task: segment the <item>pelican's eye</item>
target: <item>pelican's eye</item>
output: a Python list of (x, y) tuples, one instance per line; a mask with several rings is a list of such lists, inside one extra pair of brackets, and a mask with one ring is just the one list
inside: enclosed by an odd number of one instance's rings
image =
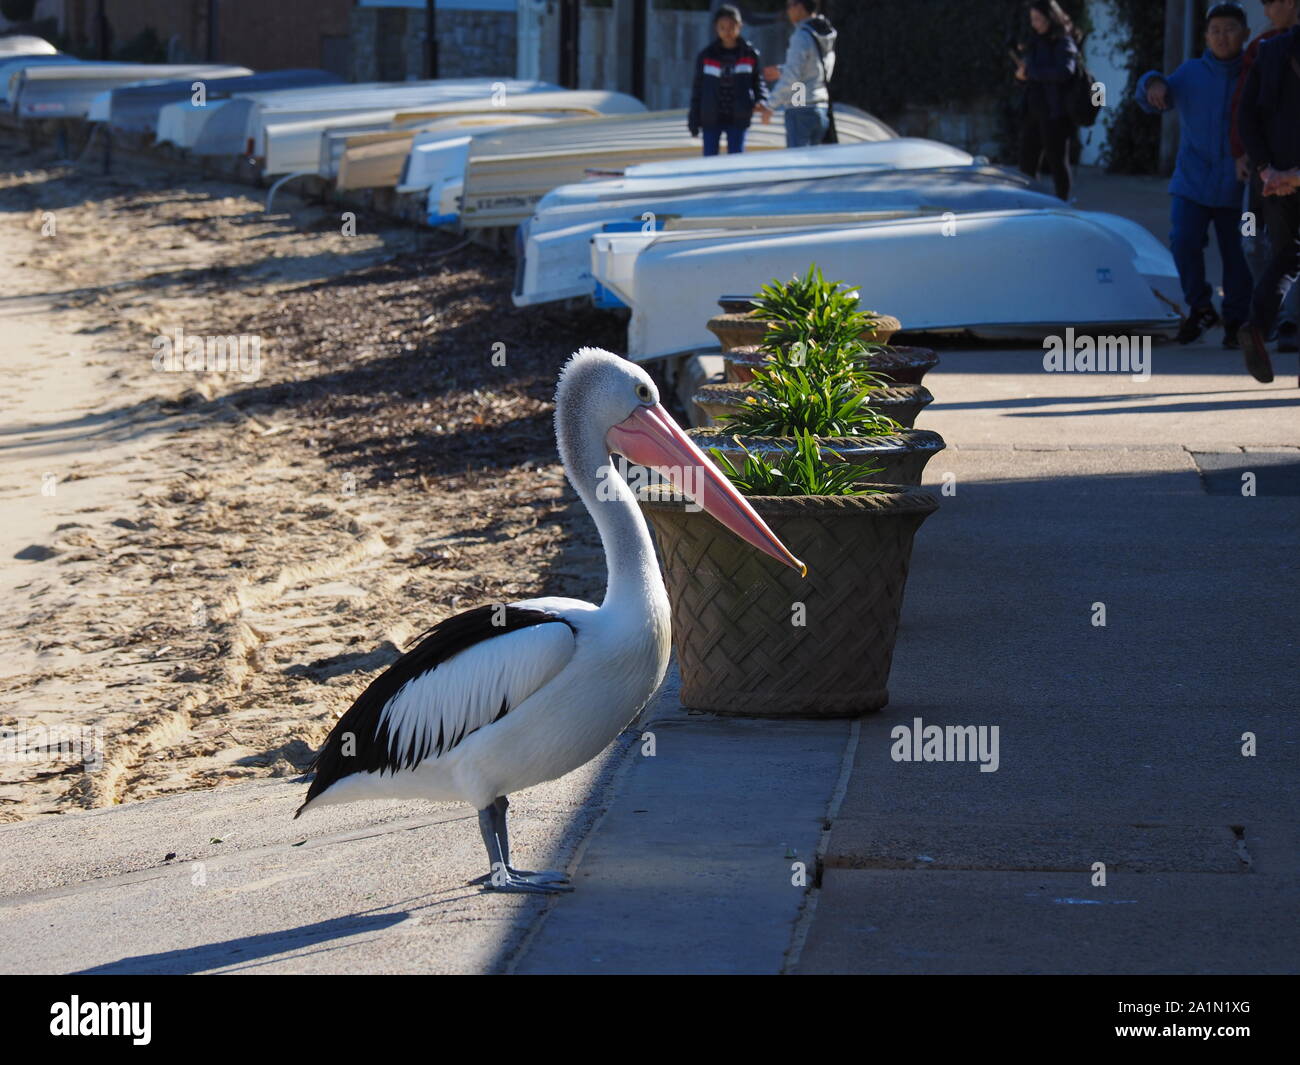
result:
[(636, 387), (636, 395), (641, 401), (649, 403), (654, 399), (653, 393), (649, 385), (645, 383), (639, 383)]

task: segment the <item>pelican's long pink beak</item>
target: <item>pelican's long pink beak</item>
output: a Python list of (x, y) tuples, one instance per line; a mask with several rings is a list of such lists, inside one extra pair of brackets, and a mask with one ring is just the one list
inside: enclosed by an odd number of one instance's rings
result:
[(639, 408), (629, 417), (609, 430), (605, 441), (609, 449), (640, 465), (656, 469), (679, 491), (691, 498), (718, 521), (748, 543), (806, 576), (807, 567), (788, 550), (719, 469), (680, 428), (660, 404)]

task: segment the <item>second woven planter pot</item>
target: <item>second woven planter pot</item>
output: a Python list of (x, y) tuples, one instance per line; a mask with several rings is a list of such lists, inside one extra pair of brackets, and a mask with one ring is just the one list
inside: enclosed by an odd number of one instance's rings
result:
[[(865, 405), (892, 418), (905, 428), (913, 428), (921, 411), (933, 401), (934, 397), (923, 385), (905, 385), (873, 390)], [(744, 405), (748, 397), (754, 395), (753, 386), (749, 384), (715, 383), (701, 386), (691, 399), (709, 419), (709, 426), (725, 429), (724, 417)]]
[(682, 678), (683, 705), (724, 714), (767, 717), (850, 717), (880, 709), (889, 701), (888, 682), (914, 536), (923, 521), (939, 507), (934, 497), (918, 489), (888, 488), (879, 494), (845, 497), (747, 497), (776, 535), (810, 567), (807, 578), (752, 549), (702, 511), (687, 509), (686, 503), (643, 499), (641, 504), (658, 540), (672, 611), (673, 638)]
[[(925, 375), (939, 363), (938, 354), (933, 349), (905, 346), (887, 346), (881, 351), (873, 352), (867, 362), (867, 368), (882, 375), (895, 385), (920, 385)], [(754, 380), (754, 370), (768, 362), (771, 356), (759, 346), (753, 345), (733, 349), (724, 353), (724, 363), (727, 381), (731, 383), (745, 383)]]
[[(771, 323), (764, 319), (755, 317), (749, 313), (724, 313), (709, 320), (707, 327), (718, 338), (724, 354), (733, 349), (760, 345)], [(899, 319), (886, 315), (877, 315), (870, 328), (861, 333), (863, 342), (885, 344), (903, 327)]]
[[(908, 429), (890, 436), (818, 437), (817, 442), (823, 456), (880, 471), (873, 474), (864, 472), (860, 479), (898, 486), (915, 486), (920, 484), (925, 466), (931, 458), (946, 447), (940, 434), (926, 430)], [(717, 448), (736, 466), (743, 466), (746, 451), (778, 463), (784, 454), (796, 450), (798, 443), (795, 437), (773, 437), (738, 435), (719, 428), (690, 430), (688, 434), (707, 455), (710, 448)]]

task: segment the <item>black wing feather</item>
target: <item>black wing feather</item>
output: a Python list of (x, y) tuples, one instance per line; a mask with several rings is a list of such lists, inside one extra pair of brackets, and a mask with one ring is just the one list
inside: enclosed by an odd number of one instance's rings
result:
[[(381, 719), (385, 706), (408, 682), (433, 669), (456, 654), (488, 639), (535, 625), (560, 622), (573, 626), (567, 619), (547, 611), (504, 605), (504, 619), (501, 604), (489, 604), (448, 618), (428, 630), (417, 645), (403, 655), (370, 684), (335, 725), (308, 768), (316, 773), (303, 804), (295, 814), (295, 819), (312, 800), (342, 778), (357, 772), (392, 771), (410, 768), (432, 755), (439, 755), (456, 747), (469, 734), (463, 730), (454, 737), (444, 737), (441, 722), (436, 744), (416, 744), (414, 737), (405, 751), (393, 754), (387, 724)], [(343, 737), (349, 733), (353, 738), (354, 754), (343, 755)], [(504, 716), (511, 709), (505, 699), (494, 721)]]

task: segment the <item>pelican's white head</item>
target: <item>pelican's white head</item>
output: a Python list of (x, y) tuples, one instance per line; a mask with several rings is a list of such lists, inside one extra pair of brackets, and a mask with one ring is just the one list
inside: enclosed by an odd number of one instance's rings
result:
[(641, 367), (602, 349), (586, 348), (579, 350), (561, 370), (556, 399), (557, 443), (572, 480), (578, 456), (598, 450), (602, 463), (614, 452), (639, 465), (653, 468), (735, 534), (772, 557), (805, 573), (807, 569), (783, 544), (711, 460), (688, 437), (660, 404), (657, 386)]
[(566, 432), (566, 415), (571, 425), (594, 432), (598, 426), (604, 432), (625, 420), (638, 407), (659, 402), (658, 389), (651, 377), (638, 365), (603, 349), (583, 348), (573, 355), (561, 370), (556, 393), (556, 415), (557, 435)]

